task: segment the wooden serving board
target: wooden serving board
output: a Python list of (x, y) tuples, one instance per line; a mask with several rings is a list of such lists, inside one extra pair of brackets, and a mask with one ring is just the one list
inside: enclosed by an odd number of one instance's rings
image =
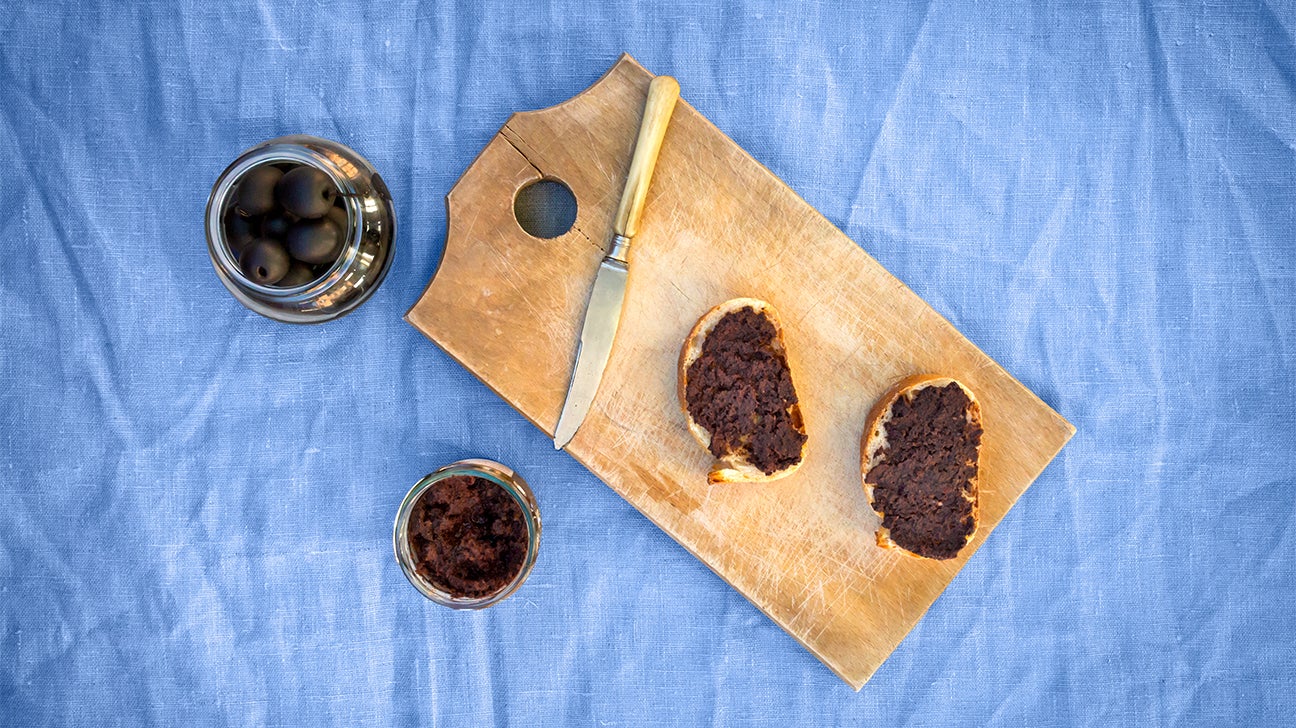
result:
[[(631, 257), (630, 274), (619, 333), (596, 400), (568, 452), (729, 583), (857, 690), (866, 682), (1074, 432), (1073, 427), (960, 334), (941, 316), (687, 103), (680, 101), (667, 133)], [(566, 393), (585, 304), (612, 228), (651, 74), (625, 55), (595, 85), (556, 107), (513, 115), (450, 191), (448, 235), (439, 270), (406, 318), (543, 431), (552, 434)], [(921, 371), (949, 374), (968, 384), (982, 400), (984, 427), (979, 531), (960, 557), (947, 562), (923, 561), (875, 546), (876, 517), (865, 499), (860, 472), (860, 440), (870, 406), (897, 380)], [(691, 325), (714, 304), (739, 295), (766, 299), (780, 311), (810, 439), (807, 459), (797, 474), (771, 484), (707, 484), (710, 457), (690, 436), (676, 396), (677, 356)], [(575, 227), (557, 239), (534, 239), (521, 229), (512, 212), (516, 192), (541, 177), (561, 180), (579, 201)]]

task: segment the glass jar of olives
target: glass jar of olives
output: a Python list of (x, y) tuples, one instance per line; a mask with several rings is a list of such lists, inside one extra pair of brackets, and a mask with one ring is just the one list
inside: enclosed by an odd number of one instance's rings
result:
[(313, 136), (297, 135), (274, 138), (247, 150), (222, 173), (214, 185), (206, 209), (206, 234), (210, 256), (222, 284), (246, 307), (269, 318), (292, 323), (317, 323), (340, 317), (363, 303), (381, 285), (393, 259), (396, 224), (394, 206), (384, 181), (368, 161), (342, 144)]

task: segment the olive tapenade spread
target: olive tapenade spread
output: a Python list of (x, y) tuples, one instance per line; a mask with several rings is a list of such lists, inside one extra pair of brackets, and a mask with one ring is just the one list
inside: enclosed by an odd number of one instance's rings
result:
[(499, 485), (485, 478), (461, 475), (442, 479), (427, 489), (413, 506), (408, 525), (409, 543), (417, 573), (442, 590), (456, 597), (479, 598), (490, 596), (507, 587), (522, 569), (528, 551), (528, 533), (522, 508), (516, 500)]
[(957, 383), (940, 387), (932, 386), (917, 390), (911, 397), (899, 397), (892, 407), (892, 418), (885, 424), (887, 441), (879, 462), (867, 473), (866, 482), (872, 485), (874, 508), (884, 514), (882, 523), (896, 545), (913, 553), (933, 559), (949, 559), (957, 555), (975, 529), (974, 488), (982, 428), (968, 419), (969, 398)]
[(799, 462), (807, 436), (793, 419), (792, 406), (798, 402), (786, 357), (775, 346), (777, 331), (774, 324), (762, 313), (747, 307), (726, 314), (705, 337), (700, 356), (688, 366), (685, 398), (690, 416), (711, 435), (709, 450), (718, 459), (743, 451), (748, 461), (767, 475)]

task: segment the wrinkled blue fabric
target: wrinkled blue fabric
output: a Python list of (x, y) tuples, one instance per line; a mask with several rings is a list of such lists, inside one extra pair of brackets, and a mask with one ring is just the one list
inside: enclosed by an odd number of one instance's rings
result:
[[(829, 3), (506, 3), (7, 3), (0, 15), (0, 589), (0, 724), (17, 726), (350, 725), (1285, 725), (1296, 715), (1296, 16), (1292, 3), (909, 3), (836, 9)], [(512, 111), (551, 106), (590, 85), (623, 52), (680, 80), (685, 97), (1078, 428), (1078, 433), (865, 688), (856, 694), (782, 631), (401, 319), (435, 270), (446, 229), (443, 195)], [(244, 310), (218, 283), (205, 248), (202, 211), (213, 180), (240, 151), (267, 138), (300, 131), (340, 140), (369, 157), (391, 186), (400, 226), (395, 266), (379, 293), (350, 317), (318, 327), (280, 325)], [(540, 561), (522, 592), (484, 613), (454, 613), (426, 602), (406, 583), (391, 554), (391, 520), (406, 489), (425, 472), (467, 455), (508, 462), (533, 484), (546, 521)]]

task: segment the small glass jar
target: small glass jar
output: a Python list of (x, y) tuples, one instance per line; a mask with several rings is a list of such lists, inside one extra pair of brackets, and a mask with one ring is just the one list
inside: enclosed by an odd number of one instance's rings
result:
[[(494, 605), (516, 592), (529, 575), (536, 561), (541, 532), (541, 519), (534, 495), (525, 481), (511, 469), (499, 463), (483, 459), (465, 459), (445, 466), (419, 480), (407, 494), (399, 507), (393, 530), (393, 544), (396, 558), (409, 582), (426, 597), (439, 604), (456, 609), (481, 609)], [(525, 558), (518, 572), (508, 584), (494, 593), (481, 597), (467, 597), (451, 594), (422, 576), (417, 570), (409, 536), (409, 522), (415, 505), (424, 493), (439, 482), (455, 476), (467, 476), (485, 479), (501, 487), (520, 506), (527, 532), (527, 546)]]
[[(211, 259), (221, 281), (237, 300), (253, 311), (273, 319), (291, 323), (317, 323), (337, 318), (355, 309), (375, 291), (386, 276), (394, 256), (396, 225), (394, 207), (386, 184), (370, 163), (350, 148), (333, 141), (306, 135), (293, 135), (272, 139), (247, 150), (220, 175), (213, 187), (206, 209), (206, 235)], [(242, 176), (253, 167), (277, 163), (305, 164), (317, 168), (330, 177), (346, 202), (348, 222), (342, 253), (328, 269), (310, 283), (294, 287), (260, 286), (244, 275), (227, 240), (223, 219)]]

